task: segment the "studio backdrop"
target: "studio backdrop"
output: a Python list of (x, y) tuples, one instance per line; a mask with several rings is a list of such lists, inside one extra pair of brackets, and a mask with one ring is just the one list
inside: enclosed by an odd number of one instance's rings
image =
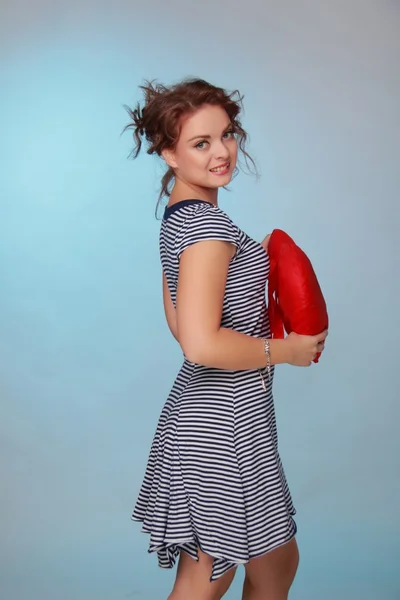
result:
[[(387, 0), (302, 0), (135, 1), (54, 3), (49, 0), (8, 0), (0, 8), (0, 597), (9, 600), (166, 600), (175, 572), (158, 570), (156, 556), (147, 554), (148, 539), (130, 519), (158, 416), (182, 361), (181, 350), (168, 331), (163, 314), (158, 239), (159, 223), (154, 214), (163, 164), (145, 154), (134, 162), (127, 158), (132, 147), (130, 134), (119, 135), (129, 119), (122, 105), (134, 105), (141, 97), (138, 87), (147, 78), (170, 84), (188, 75), (244, 93), (243, 125), (250, 135), (249, 149), (261, 171), (259, 180), (242, 172), (221, 195), (220, 204), (244, 231), (259, 241), (276, 226), (287, 231), (310, 256), (328, 303), (331, 333), (321, 362), (308, 369), (277, 367), (275, 390), (280, 449), (296, 507), (301, 564), (291, 595), (292, 600), (394, 600), (400, 599), (399, 557), (400, 547), (399, 337), (400, 3)], [(226, 600), (239, 599), (244, 569), (239, 569)]]

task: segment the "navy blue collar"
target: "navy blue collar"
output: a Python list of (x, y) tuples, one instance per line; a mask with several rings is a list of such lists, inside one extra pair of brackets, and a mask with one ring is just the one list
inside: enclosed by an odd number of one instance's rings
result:
[(213, 204), (209, 202), (203, 200), (195, 199), (186, 199), (177, 202), (169, 206), (166, 206), (164, 213), (163, 219), (165, 220), (169, 218), (172, 214), (178, 210), (183, 207), (192, 205), (197, 204), (208, 204), (213, 206)]

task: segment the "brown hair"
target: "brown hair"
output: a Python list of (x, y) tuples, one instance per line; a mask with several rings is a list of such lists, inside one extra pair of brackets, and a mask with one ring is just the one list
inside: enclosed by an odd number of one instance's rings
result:
[[(160, 155), (164, 149), (173, 149), (179, 138), (181, 126), (181, 117), (192, 112), (205, 104), (216, 105), (224, 108), (230, 119), (238, 141), (239, 148), (244, 156), (246, 167), (256, 173), (257, 169), (253, 160), (245, 150), (247, 135), (238, 118), (242, 107), (243, 98), (237, 90), (230, 93), (201, 79), (186, 79), (176, 84), (168, 87), (152, 82), (147, 82), (139, 88), (144, 91), (144, 104), (142, 108), (139, 102), (134, 110), (126, 106), (125, 107), (132, 121), (123, 130), (132, 129), (135, 144), (130, 156), (136, 159), (141, 149), (144, 138), (148, 144), (147, 153)], [(170, 185), (175, 176), (173, 169), (169, 167), (163, 177), (157, 207), (163, 197), (170, 195)]]

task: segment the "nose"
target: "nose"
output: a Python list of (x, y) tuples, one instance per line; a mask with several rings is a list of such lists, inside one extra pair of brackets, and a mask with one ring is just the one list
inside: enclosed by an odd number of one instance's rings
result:
[(228, 156), (230, 155), (229, 150), (226, 145), (223, 139), (220, 141), (215, 143), (217, 144), (215, 148), (215, 156), (217, 159), (221, 159), (225, 160), (230, 157)]

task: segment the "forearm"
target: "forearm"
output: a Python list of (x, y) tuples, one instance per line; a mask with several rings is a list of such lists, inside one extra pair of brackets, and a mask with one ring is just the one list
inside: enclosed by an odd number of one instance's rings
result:
[[(247, 370), (259, 368), (264, 368), (267, 364), (267, 358), (264, 347), (264, 340), (259, 338), (253, 337), (230, 329), (220, 328), (214, 335), (205, 337), (190, 345), (185, 353), (189, 361), (209, 367), (230, 370)], [(288, 345), (286, 340), (281, 339), (279, 340), (270, 340), (270, 361), (271, 365), (289, 362), (290, 359)]]

